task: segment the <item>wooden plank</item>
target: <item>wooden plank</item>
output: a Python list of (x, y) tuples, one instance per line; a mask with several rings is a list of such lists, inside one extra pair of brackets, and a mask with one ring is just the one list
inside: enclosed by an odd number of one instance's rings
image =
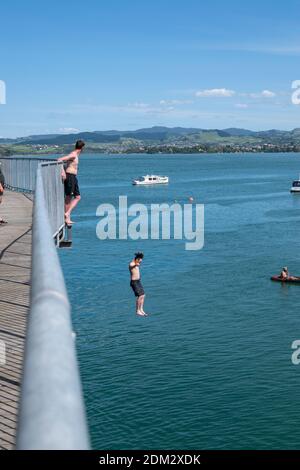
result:
[(6, 363), (0, 366), (0, 449), (14, 449), (20, 391), (20, 384), (22, 372), (24, 344), (26, 331), (30, 289), (31, 245), (32, 202), (22, 194), (6, 191), (0, 208), (2, 217), (8, 221), (7, 225), (0, 227), (0, 340), (5, 343), (6, 353)]

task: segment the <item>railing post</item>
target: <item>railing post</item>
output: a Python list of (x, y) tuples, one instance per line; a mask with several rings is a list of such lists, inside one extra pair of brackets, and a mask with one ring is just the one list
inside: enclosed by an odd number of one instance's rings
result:
[(61, 240), (59, 242), (59, 247), (62, 248), (70, 248), (72, 245), (72, 226), (65, 225), (65, 237)]

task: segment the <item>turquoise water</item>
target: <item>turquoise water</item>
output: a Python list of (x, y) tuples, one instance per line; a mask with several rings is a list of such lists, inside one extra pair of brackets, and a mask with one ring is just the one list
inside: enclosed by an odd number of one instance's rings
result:
[[(73, 249), (60, 252), (73, 311), (73, 319), (93, 447), (101, 449), (169, 449), (180, 448), (233, 449), (300, 448), (300, 368), (291, 364), (291, 343), (300, 337), (299, 285), (284, 286), (270, 281), (269, 277), (286, 264), (293, 273), (300, 275), (299, 237), (300, 223), (300, 196), (289, 194), (291, 181), (297, 178), (300, 170), (300, 154), (268, 155), (122, 155), (118, 156), (84, 155), (81, 160), (80, 171), (81, 202), (74, 214)], [(99, 241), (96, 236), (96, 207), (105, 201), (117, 205), (118, 195), (128, 195), (129, 203), (172, 202), (176, 199), (185, 202), (191, 194), (197, 203), (205, 203), (205, 246), (201, 251), (185, 252), (183, 241)], [(134, 252), (141, 249), (145, 254), (142, 273), (147, 296), (146, 309), (152, 314), (147, 318), (137, 318), (134, 312), (134, 298), (129, 286), (128, 264)], [(132, 178), (150, 172), (170, 175), (170, 185), (152, 188), (137, 188), (130, 185)]]

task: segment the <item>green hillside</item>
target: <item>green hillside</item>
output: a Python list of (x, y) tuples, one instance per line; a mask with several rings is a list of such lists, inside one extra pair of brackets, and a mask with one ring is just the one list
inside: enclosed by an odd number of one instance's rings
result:
[(141, 129), (133, 131), (122, 131), (114, 130), (104, 131), (84, 132), (68, 134), (37, 135), (13, 139), (0, 139), (0, 155), (9, 154), (38, 154), (42, 155), (54, 153), (66, 153), (71, 149), (77, 139), (83, 139), (86, 143), (85, 150), (91, 152), (118, 153), (131, 153), (156, 152), (169, 153), (184, 152), (188, 153), (209, 152), (272, 152), (281, 151), (296, 152), (300, 151), (300, 127), (289, 131), (284, 131), (273, 129), (265, 131), (254, 131), (236, 128), (221, 129), (208, 129), (186, 128), (179, 127), (171, 128), (159, 126)]

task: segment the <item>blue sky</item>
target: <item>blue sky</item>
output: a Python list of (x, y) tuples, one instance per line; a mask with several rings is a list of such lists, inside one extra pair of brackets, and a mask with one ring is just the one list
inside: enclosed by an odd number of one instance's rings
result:
[(299, 1), (275, 2), (260, 0), (245, 3), (240, 1), (160, 0), (114, 0), (58, 1), (12, 0), (0, 6), (1, 23), (0, 36), (0, 79), (6, 82), (6, 105), (0, 105), (0, 136), (10, 137), (41, 133), (69, 132), (73, 130), (133, 129), (158, 125), (210, 128), (243, 127), (252, 129), (289, 128), (300, 127), (300, 107), (291, 103), (291, 82), (300, 78), (299, 62), (300, 58)]

